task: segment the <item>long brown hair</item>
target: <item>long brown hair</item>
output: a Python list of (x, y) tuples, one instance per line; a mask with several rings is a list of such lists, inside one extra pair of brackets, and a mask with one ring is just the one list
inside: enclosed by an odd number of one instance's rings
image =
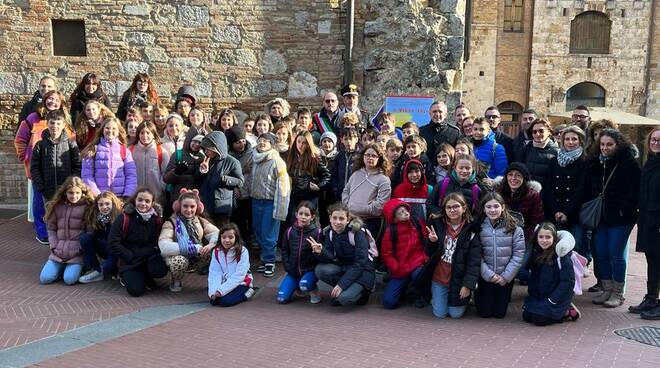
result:
[(92, 191), (85, 185), (80, 177), (76, 176), (70, 176), (65, 181), (58, 189), (51, 200), (49, 201), (44, 214), (44, 220), (48, 220), (54, 213), (55, 208), (61, 203), (67, 202), (67, 197), (66, 192), (71, 188), (75, 187), (80, 189), (82, 193), (80, 201), (84, 202), (89, 206), (94, 203), (94, 197)]
[(507, 233), (513, 233), (518, 226), (515, 220), (511, 214), (503, 198), (499, 193), (495, 192), (489, 192), (485, 194), (480, 203), (480, 208), (483, 214), (484, 219), (487, 218), (485, 209), (485, 204), (493, 199), (503, 207), (503, 211), (501, 219), (504, 221), (504, 226)]
[(136, 130), (135, 142), (134, 142), (130, 144), (137, 145), (139, 142), (139, 138), (141, 131), (145, 129), (149, 130), (152, 134), (154, 138), (154, 141), (156, 145), (161, 145), (161, 140), (158, 134), (157, 128), (155, 124), (151, 122), (145, 121), (143, 121), (143, 122), (139, 124)]
[(386, 159), (384, 154), (382, 150), (378, 144), (374, 143), (365, 146), (354, 159), (353, 168), (353, 173), (365, 167), (364, 160), (364, 155), (367, 150), (372, 149), (377, 153), (378, 157), (377, 168), (382, 171), (384, 175), (389, 177), (391, 173), (391, 163)]
[[(289, 174), (291, 177), (295, 177), (297, 171), (310, 174), (314, 177), (316, 175), (320, 161), (320, 156), (318, 150), (314, 144), (312, 134), (308, 131), (302, 131), (297, 134), (293, 142), (293, 145), (287, 158), (287, 162), (286, 162)], [(297, 141), (298, 137), (304, 137), (307, 147), (302, 154), (298, 152), (295, 142)]]
[(89, 100), (85, 105), (85, 107), (82, 112), (78, 116), (75, 123), (76, 129), (76, 136), (78, 141), (84, 143), (86, 139), (89, 130), (89, 126), (86, 121), (90, 119), (86, 115), (85, 111), (87, 106), (96, 104), (99, 108), (100, 117), (101, 117), (103, 121), (110, 118), (114, 118), (115, 114), (107, 107), (98, 101), (96, 100)]
[(647, 136), (645, 142), (646, 147), (646, 151), (644, 156), (644, 160), (647, 161), (650, 153), (650, 145), (651, 137), (655, 132), (660, 131), (660, 126), (657, 126), (651, 130)]
[(69, 100), (71, 104), (78, 99), (79, 95), (84, 91), (84, 88), (87, 83), (92, 83), (97, 85), (97, 90), (101, 96), (107, 95), (104, 91), (102, 86), (101, 81), (94, 73), (90, 72), (90, 73), (85, 74), (81, 80), (72, 93)]
[(462, 206), (463, 210), (462, 220), (466, 223), (472, 222), (471, 207), (467, 202), (462, 194), (457, 192), (453, 192), (446, 195), (441, 204), (442, 210), (439, 215), (431, 215), (431, 218), (441, 217), (445, 223), (449, 223), (449, 219), (447, 216), (445, 207), (450, 200), (458, 202)]
[(46, 119), (45, 118), (49, 111), (46, 106), (46, 101), (50, 96), (54, 95), (58, 95), (61, 104), (59, 109), (63, 111), (67, 117), (66, 120), (70, 122), (69, 109), (66, 98), (62, 92), (55, 90), (51, 90), (44, 95), (42, 101), (37, 105), (36, 110), (39, 115), (41, 119)]
[(103, 137), (103, 131), (105, 126), (110, 123), (114, 123), (117, 124), (119, 132), (118, 139), (119, 143), (125, 145), (127, 144), (127, 135), (125, 130), (119, 119), (113, 117), (105, 120), (104, 121), (100, 128), (96, 130), (95, 136), (91, 143), (85, 147), (81, 153), (81, 155), (83, 158), (95, 156), (96, 152), (96, 147), (100, 142)]
[[(558, 242), (558, 235), (556, 227), (550, 222), (544, 222), (538, 225), (531, 240), (532, 247), (540, 250), (539, 254), (535, 257), (535, 262), (539, 263), (543, 263), (552, 264), (553, 260), (556, 257), (555, 252), (556, 246)], [(553, 242), (552, 246), (547, 249), (542, 249), (538, 243), (538, 235), (541, 230), (547, 230), (551, 232), (553, 237)]]
[(112, 203), (112, 209), (110, 213), (110, 223), (113, 223), (119, 214), (121, 214), (123, 205), (120, 199), (113, 193), (109, 191), (103, 191), (95, 198), (93, 204), (86, 213), (85, 218), (87, 224), (94, 230), (102, 230), (101, 225), (97, 219), (97, 215), (99, 214), (98, 203), (101, 199), (109, 199)]
[(233, 231), (235, 236), (235, 241), (234, 245), (230, 249), (234, 249), (234, 259), (236, 262), (240, 262), (243, 246), (243, 241), (238, 227), (235, 223), (231, 222), (221, 226), (219, 230), (219, 238), (218, 242), (221, 244), (218, 244), (219, 247), (224, 247), (221, 243), (221, 238), (222, 234), (227, 231)]
[(151, 79), (147, 73), (139, 73), (134, 76), (132, 83), (129, 88), (123, 93), (122, 98), (126, 96), (129, 97), (133, 97), (138, 94), (137, 86), (137, 82), (141, 80), (147, 82), (148, 86), (146, 93), (148, 102), (154, 105), (160, 104), (160, 99), (158, 95), (157, 91)]

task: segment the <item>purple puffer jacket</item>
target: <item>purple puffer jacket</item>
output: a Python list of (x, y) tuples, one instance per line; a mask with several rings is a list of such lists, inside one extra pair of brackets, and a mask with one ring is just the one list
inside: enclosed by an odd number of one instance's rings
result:
[(92, 191), (96, 195), (103, 191), (111, 191), (116, 195), (122, 197), (128, 197), (134, 194), (137, 188), (137, 179), (136, 166), (133, 160), (130, 150), (125, 149), (125, 160), (122, 160), (122, 153), (121, 144), (117, 139), (109, 143), (105, 138), (101, 138), (100, 142), (96, 147), (96, 155), (93, 157), (84, 157), (82, 164), (82, 180)]

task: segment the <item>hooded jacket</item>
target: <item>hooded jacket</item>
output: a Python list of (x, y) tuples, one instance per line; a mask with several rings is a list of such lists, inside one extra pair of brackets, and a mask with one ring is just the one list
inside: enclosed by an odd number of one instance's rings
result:
[(391, 198), (391, 192), (390, 179), (380, 171), (369, 172), (363, 167), (352, 174), (342, 193), (342, 201), (349, 209), (350, 213), (354, 214), (363, 218), (368, 218), (381, 217), (384, 203)]
[[(187, 135), (183, 148), (179, 154), (181, 159), (177, 162), (176, 153), (170, 157), (163, 179), (165, 184), (170, 184), (173, 186), (170, 193), (180, 193), (182, 188), (193, 189), (198, 189), (198, 184), (196, 180), (196, 175), (199, 170), (199, 166), (204, 159), (205, 155), (201, 149), (197, 152), (191, 152), (190, 143), (193, 137), (194, 129), (190, 129)], [(183, 170), (177, 173), (176, 169), (179, 165)], [(174, 202), (176, 195), (172, 195), (171, 202)]]
[(420, 181), (416, 184), (411, 183), (408, 178), (409, 167), (413, 162), (423, 167), (421, 161), (413, 159), (406, 161), (403, 171), (402, 180), (402, 183), (395, 188), (393, 192), (392, 198), (398, 198), (405, 202), (411, 207), (412, 213), (416, 218), (423, 220), (427, 218), (426, 203), (429, 195), (432, 191), (433, 187), (427, 184), (427, 178), (425, 173), (422, 169)]
[(137, 188), (137, 176), (135, 163), (133, 160), (130, 150), (125, 149), (125, 159), (122, 161), (122, 143), (116, 139), (111, 142), (107, 141), (104, 137), (100, 141), (96, 148), (96, 154), (92, 157), (83, 158), (81, 174), (83, 181), (92, 191), (96, 195), (103, 191), (109, 190), (119, 197), (128, 197), (134, 194)]
[(642, 171), (641, 176), (641, 180), (639, 202), (639, 214), (636, 250), (656, 255), (660, 254), (660, 189), (660, 154), (651, 154)]
[(293, 225), (285, 231), (282, 241), (282, 261), (285, 271), (291, 276), (298, 279), (308, 272), (313, 272), (318, 263), (318, 259), (314, 254), (310, 245), (306, 239), (312, 238), (323, 245), (324, 239), (322, 230), (318, 228), (314, 222), (304, 226), (300, 226), (296, 220)]
[(583, 203), (595, 198), (602, 192), (603, 185), (616, 166), (617, 168), (605, 190), (604, 195), (601, 223), (608, 225), (634, 225), (637, 219), (637, 206), (640, 195), (641, 169), (639, 163), (634, 157), (632, 149), (619, 149), (611, 158), (601, 163), (598, 157), (592, 158), (587, 165), (585, 184), (585, 193), (583, 197)]
[(352, 169), (355, 156), (357, 155), (357, 150), (349, 153), (343, 149), (338, 152), (338, 153), (334, 161), (335, 165), (331, 169), (331, 179), (330, 184), (331, 188), (334, 192), (335, 198), (340, 199), (342, 196), (342, 192), (352, 173)]
[(286, 165), (274, 148), (269, 151), (263, 152), (253, 151), (252, 178), (259, 178), (259, 180), (252, 180), (250, 192), (252, 198), (260, 200), (273, 200), (273, 218), (282, 221), (286, 220), (291, 192), (291, 184)]
[[(372, 290), (375, 283), (375, 275), (373, 265), (368, 253), (369, 245), (368, 241), (364, 232), (359, 230), (362, 226), (362, 222), (357, 219), (353, 219), (340, 234), (329, 228), (326, 232), (321, 254), (318, 255), (319, 263), (331, 263), (340, 266), (343, 273), (337, 284), (342, 290), (346, 290), (352, 283), (357, 283), (361, 285), (367, 290)], [(354, 232), (354, 246), (349, 239), (349, 230)]]
[(52, 198), (57, 189), (71, 175), (80, 176), (81, 168), (81, 161), (80, 152), (75, 141), (68, 138), (64, 130), (58, 143), (53, 143), (50, 138), (50, 133), (47, 129), (42, 132), (42, 139), (38, 142), (34, 148), (30, 165), (30, 171), (32, 175), (32, 181), (38, 191), (48, 199)]
[[(326, 166), (321, 161), (319, 157), (315, 161), (317, 166), (315, 175), (309, 172), (300, 170), (297, 166), (287, 168), (290, 174), (293, 189), (292, 194), (292, 198), (299, 200), (311, 200), (319, 197), (320, 191), (324, 190), (330, 181), (330, 173)], [(315, 183), (321, 190), (319, 191), (314, 191), (309, 188), (311, 183)], [(297, 154), (292, 152), (291, 154)]]
[[(412, 271), (422, 266), (428, 259), (424, 251), (424, 240), (428, 238), (428, 232), (426, 229), (426, 224), (422, 218), (416, 220), (419, 227), (419, 229), (414, 225), (412, 216), (408, 221), (394, 222), (395, 214), (398, 208), (403, 207), (411, 211), (410, 205), (403, 201), (398, 199), (391, 199), (385, 203), (383, 211), (385, 219), (387, 224), (381, 244), (381, 259), (388, 269), (392, 278), (397, 279), (403, 279), (408, 277)], [(396, 231), (396, 244), (393, 243), (393, 231)]]
[(536, 259), (540, 252), (540, 248), (535, 247), (532, 252), (529, 258), (529, 267), (531, 274), (528, 283), (528, 295), (525, 299), (523, 307), (524, 311), (549, 318), (556, 321), (560, 321), (564, 317), (566, 312), (570, 306), (574, 292), (573, 291), (575, 283), (575, 275), (570, 253), (561, 257), (553, 257), (551, 264), (537, 262)]
[(229, 156), (226, 138), (224, 133), (216, 131), (211, 133), (205, 137), (201, 144), (205, 149), (215, 151), (218, 156), (209, 162), (209, 168), (206, 174), (198, 173), (198, 181), (200, 184), (200, 195), (206, 209), (209, 213), (230, 216), (232, 213), (234, 205), (234, 189), (243, 186), (244, 180), (240, 162), (233, 157)]
[(505, 195), (502, 190), (500, 185), (502, 180), (506, 180), (505, 178), (499, 177), (494, 182), (496, 186), (496, 191), (502, 195), (509, 210), (521, 214), (524, 220), (524, 232), (526, 241), (532, 238), (536, 226), (544, 221), (544, 204), (540, 196), (541, 186), (538, 182), (531, 180), (525, 183), (528, 189), (527, 193), (524, 197)]
[[(141, 216), (132, 204), (127, 204), (124, 208), (123, 213), (118, 216), (112, 224), (108, 238), (108, 245), (112, 253), (119, 258), (120, 262), (119, 272), (121, 272), (135, 268), (147, 262), (150, 257), (156, 256), (160, 257), (160, 251), (158, 245), (158, 240), (162, 225), (161, 210), (159, 204), (154, 204), (155, 213), (147, 221)], [(123, 227), (124, 217), (129, 216), (127, 231), (124, 234)]]
[(507, 156), (504, 147), (496, 142), (494, 132), (491, 132), (486, 138), (481, 141), (473, 140), (474, 146), (474, 154), (477, 160), (485, 164), (489, 170), (487, 174), (490, 179), (503, 175), (508, 165)]
[(244, 151), (240, 152), (235, 151), (230, 149), (229, 154), (240, 162), (241, 167), (244, 178), (244, 184), (238, 188), (238, 196), (237, 200), (242, 200), (250, 198), (250, 188), (252, 184), (252, 167), (253, 163), (252, 161), (254, 148), (250, 142), (246, 140), (246, 145)]
[(433, 176), (433, 166), (430, 162), (429, 158), (426, 154), (422, 153), (419, 158), (415, 159), (411, 159), (407, 154), (403, 154), (397, 162), (396, 164), (393, 164), (393, 172), (391, 176), (392, 186), (394, 188), (398, 187), (405, 179), (405, 168), (410, 160), (415, 160), (422, 165), (424, 174), (427, 180)]
[(87, 228), (85, 221), (85, 214), (89, 205), (86, 200), (82, 199), (73, 205), (67, 201), (62, 201), (55, 206), (53, 213), (47, 220), (48, 238), (51, 252), (48, 258), (57, 262), (71, 264), (83, 264), (82, 251), (80, 244), (80, 235), (86, 232)]

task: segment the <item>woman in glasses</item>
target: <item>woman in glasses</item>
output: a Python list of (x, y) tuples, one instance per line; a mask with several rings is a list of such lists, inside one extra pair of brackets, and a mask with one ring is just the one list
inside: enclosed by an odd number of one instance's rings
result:
[(537, 119), (529, 126), (527, 134), (533, 139), (525, 145), (516, 161), (524, 163), (527, 167), (531, 176), (531, 180), (538, 181), (544, 188), (545, 175), (551, 163), (557, 156), (559, 149), (557, 144), (552, 137), (553, 132), (549, 121), (542, 119)]

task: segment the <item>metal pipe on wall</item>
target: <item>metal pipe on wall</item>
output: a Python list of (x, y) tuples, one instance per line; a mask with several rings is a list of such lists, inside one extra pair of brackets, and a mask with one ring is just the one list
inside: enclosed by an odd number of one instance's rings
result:
[(348, 7), (347, 11), (346, 24), (345, 47), (344, 58), (344, 73), (343, 80), (345, 85), (353, 82), (353, 74), (352, 55), (354, 40), (354, 13), (355, 0), (348, 0), (347, 3)]

